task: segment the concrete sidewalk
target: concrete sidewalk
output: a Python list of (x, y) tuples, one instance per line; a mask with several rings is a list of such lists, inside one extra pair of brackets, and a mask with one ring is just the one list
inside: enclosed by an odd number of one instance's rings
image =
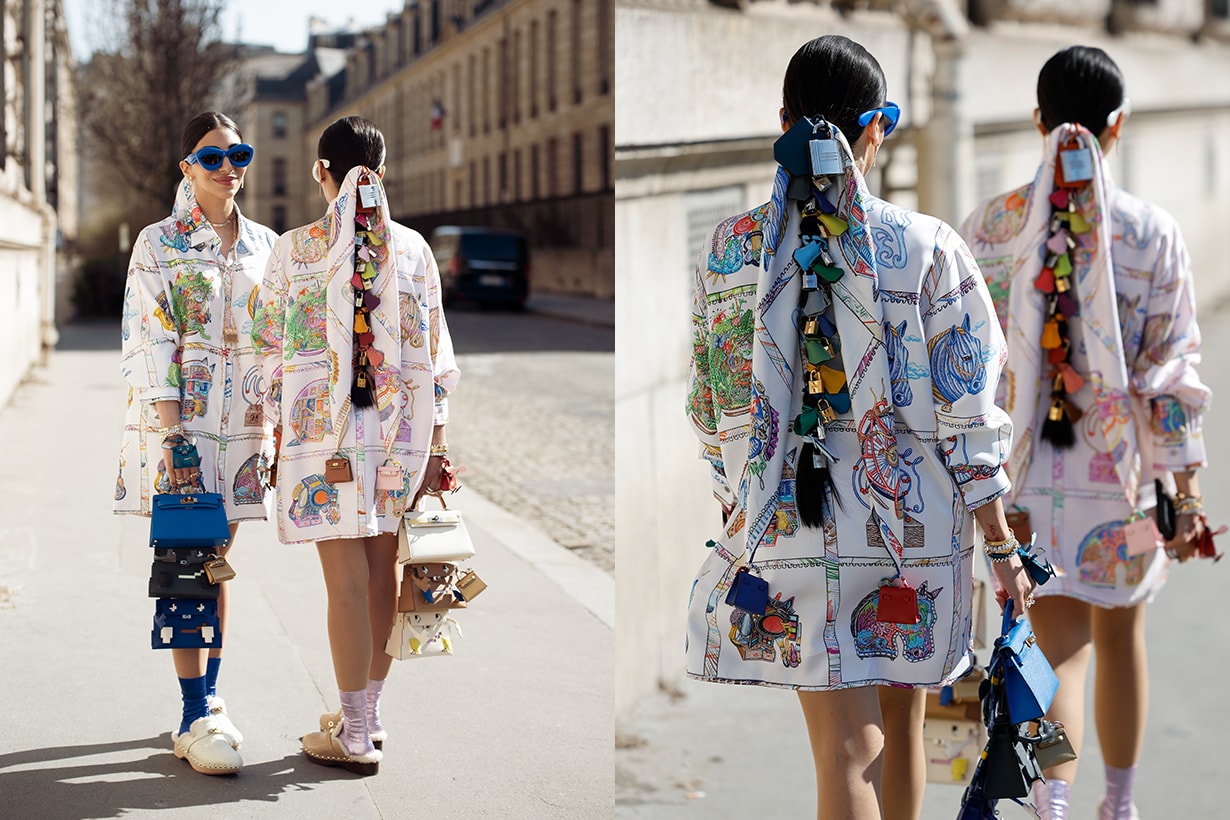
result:
[(602, 299), (580, 295), (550, 293), (531, 291), (526, 304), (526, 310), (544, 315), (601, 326), (615, 327), (614, 299)]
[(541, 532), (467, 491), (456, 496), (477, 544), (475, 567), (491, 588), (458, 618), (465, 635), (452, 658), (394, 662), (382, 713), (390, 734), (379, 776), (364, 779), (310, 763), (300, 754), (298, 738), (338, 703), (326, 636), (325, 594), (315, 550), (310, 545), (282, 546), (271, 523), (244, 524), (231, 557), (237, 573), (219, 689), (244, 737), (245, 771), (234, 777), (199, 776), (170, 752), (169, 731), (178, 724), (179, 697), (169, 654), (148, 648), (153, 604), (145, 590), (150, 560), (146, 519), (110, 514), (124, 397), (115, 347), (100, 343), (97, 329), (68, 327), (50, 367), (38, 369), (0, 414), (0, 434), (11, 469), (0, 471), (0, 707), (5, 729), (0, 739), (0, 816), (18, 818), (102, 818), (153, 813), (177, 817), (405, 817), (587, 818), (612, 816), (613, 584), (609, 577), (549, 541)]

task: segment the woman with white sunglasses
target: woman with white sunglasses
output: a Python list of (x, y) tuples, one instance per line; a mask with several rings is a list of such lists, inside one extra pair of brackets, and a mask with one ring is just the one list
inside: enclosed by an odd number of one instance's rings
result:
[(372, 122), (352, 115), (333, 122), (320, 134), (312, 173), (327, 204), (322, 218), (282, 235), (270, 259), (256, 306), (253, 338), (263, 362), (267, 387), (266, 412), (279, 430), (277, 513), (280, 540), (288, 544), (315, 542), (327, 590), (328, 632), (341, 710), (320, 716), (320, 729), (301, 738), (307, 759), (365, 776), (377, 774), (388, 736), (380, 720), (380, 703), (392, 658), (385, 651), (398, 600), (397, 534), (403, 515), (424, 492), (438, 491), (445, 466), (448, 399), (460, 377), (441, 303), (439, 277), (433, 254), (420, 233), (392, 221), (382, 181), (385, 159), (385, 138)]
[[(152, 495), (196, 488), (223, 495), (232, 544), (239, 521), (266, 519), (265, 480), (269, 434), (261, 406), (262, 374), (250, 337), (254, 297), (277, 234), (243, 216), (234, 202), (254, 153), (230, 117), (208, 110), (189, 121), (182, 132), (179, 166), (183, 174), (171, 216), (142, 230), (133, 248), (125, 291), (122, 326), (122, 372), (131, 387), (115, 492), (115, 512), (150, 516)], [(216, 693), (227, 616), (228, 584), (222, 583), (218, 602), (219, 632), (215, 649), (171, 649), (183, 701), (181, 725), (172, 735), (175, 754), (204, 774), (230, 774), (243, 767), (238, 749), (243, 738)], [(181, 451), (174, 460), (172, 446)]]
[[(1030, 618), (1039, 644), (1061, 681), (1048, 718), (1061, 722), (1078, 753), (1084, 736), (1086, 676), (1091, 655), (1096, 651), (1095, 722), (1106, 767), (1106, 791), (1100, 820), (1133, 819), (1132, 785), (1144, 735), (1148, 683), (1145, 642), (1145, 606), (1164, 584), (1171, 560), (1191, 559), (1204, 522), (1196, 469), (1207, 464), (1201, 423), (1211, 395), (1197, 374), (1201, 345), (1190, 259), (1178, 225), (1168, 213), (1116, 186), (1105, 156), (1119, 139), (1128, 113), (1123, 74), (1102, 49), (1074, 45), (1050, 57), (1038, 76), (1035, 121), (1046, 142), (1035, 180), (982, 203), (961, 228), (982, 269), (1006, 327), (1008, 354), (1002, 402), (1017, 432), (1008, 466), (1021, 527), (1038, 534), (1060, 574), (1040, 592)], [(1064, 820), (1078, 760), (1049, 768), (1034, 790), (1043, 820)], [(1174, 536), (1164, 541), (1153, 528), (1156, 478), (1179, 492)]]

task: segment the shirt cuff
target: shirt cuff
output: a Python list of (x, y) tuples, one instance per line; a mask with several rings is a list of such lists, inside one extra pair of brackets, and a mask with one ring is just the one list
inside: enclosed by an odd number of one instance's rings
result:
[(1012, 489), (1006, 470), (1000, 465), (991, 476), (980, 477), (958, 485), (965, 503), (968, 510), (972, 511), (1005, 495)]

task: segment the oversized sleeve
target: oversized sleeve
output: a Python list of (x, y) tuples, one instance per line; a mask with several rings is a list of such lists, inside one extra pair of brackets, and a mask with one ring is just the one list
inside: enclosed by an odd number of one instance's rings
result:
[(1189, 256), (1177, 224), (1163, 234), (1158, 261), (1153, 273), (1148, 300), (1147, 315), (1141, 346), (1135, 361), (1131, 364), (1131, 388), (1150, 408), (1154, 468), (1161, 470), (1179, 471), (1207, 465), (1207, 457), (1202, 432), (1203, 413), (1209, 406), (1212, 391), (1199, 379), (1196, 369), (1201, 360), (1201, 336), (1196, 317), (1196, 300)]
[(179, 355), (180, 337), (163, 273), (150, 238), (151, 230), (142, 231), (133, 249), (128, 270), (125, 291), (121, 370), (138, 400), (152, 402), (163, 400), (180, 400), (182, 384)]
[(266, 419), (276, 426), (282, 424), (281, 407), (283, 380), (283, 342), (288, 284), (281, 252), (282, 248), (279, 241), (270, 255), (263, 280), (258, 290), (251, 335), (253, 347), (261, 363), (264, 382), (263, 404)]
[(726, 477), (718, 429), (719, 413), (715, 404), (711, 380), (711, 365), (712, 359), (706, 290), (703, 275), (703, 261), (695, 269), (691, 322), (692, 352), (689, 372), (688, 413), (694, 433), (698, 436), (701, 447), (701, 456), (709, 463), (714, 495), (726, 509), (733, 507), (735, 496)]
[(442, 305), (441, 284), (437, 263), (430, 248), (425, 243), (422, 259), (429, 332), (429, 340), (433, 371), (434, 393), (433, 425), (440, 426), (448, 423), (448, 396), (455, 390), (460, 378), (451, 337)]
[(1010, 451), (1012, 424), (1006, 412), (995, 404), (998, 381), (1006, 359), (1006, 343), (987, 286), (966, 244), (949, 228), (940, 235), (931, 270), (924, 281), (921, 303), (925, 341), (927, 345), (938, 440), (938, 450), (970, 511), (1009, 492), (1010, 483), (1004, 464)]

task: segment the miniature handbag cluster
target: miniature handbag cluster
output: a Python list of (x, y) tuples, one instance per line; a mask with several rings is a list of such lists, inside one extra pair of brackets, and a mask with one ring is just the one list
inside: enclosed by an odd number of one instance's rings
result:
[(234, 569), (215, 551), (230, 544), (230, 532), (222, 496), (216, 493), (168, 494), (154, 495), (152, 502), (150, 541), (153, 557), (149, 582), (149, 596), (156, 599), (151, 642), (153, 649), (220, 648), (222, 640), (217, 605), (222, 582), (234, 577)]
[(475, 555), (475, 549), (459, 511), (445, 509), (440, 511), (411, 510), (405, 514), (399, 536), (398, 561), (402, 573), (397, 611), (385, 649), (387, 654), (398, 659), (454, 655), (455, 640), (463, 635), (452, 613), (466, 606), (487, 587), (474, 570), (461, 566)]

